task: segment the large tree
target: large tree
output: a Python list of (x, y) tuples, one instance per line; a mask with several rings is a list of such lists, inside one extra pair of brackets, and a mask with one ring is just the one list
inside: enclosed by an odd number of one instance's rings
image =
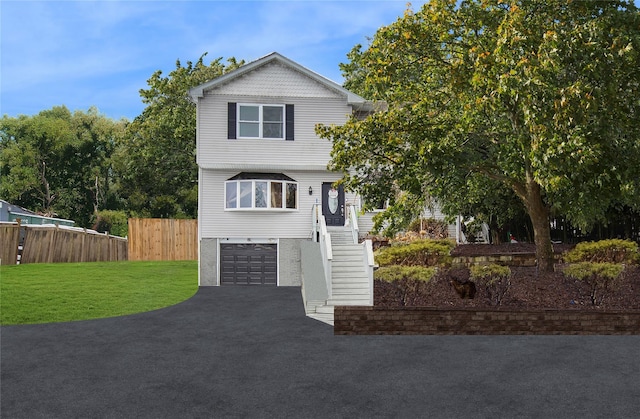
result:
[(113, 182), (110, 158), (118, 138), (123, 134), (125, 121), (114, 121), (103, 116), (93, 107), (86, 112), (78, 111), (71, 113), (65, 106), (57, 106), (33, 116), (3, 117), (0, 121), (0, 197), (14, 203), (45, 214), (73, 219), (81, 226), (89, 227), (99, 210), (106, 208), (112, 196), (111, 189)]
[(543, 270), (553, 270), (549, 217), (551, 210), (566, 214), (574, 224), (586, 227), (605, 218), (609, 206), (627, 204), (636, 209), (640, 202), (640, 123), (640, 14), (632, 2), (492, 0), (456, 1), (433, 0), (415, 13), (410, 10), (399, 20), (378, 30), (366, 50), (357, 45), (348, 56), (351, 62), (342, 66), (347, 82), (345, 86), (373, 100), (384, 101), (384, 109), (361, 121), (354, 118), (341, 127), (317, 127), (320, 135), (334, 141), (331, 168), (345, 171), (345, 184), (369, 197), (378, 199), (395, 187), (416, 198), (429, 194), (444, 203), (450, 213), (467, 204), (464, 196), (492, 196), (496, 190), (509, 191), (519, 197), (532, 222), (539, 267)]
[(197, 167), (195, 158), (196, 120), (196, 107), (187, 94), (189, 89), (219, 76), (244, 64), (231, 58), (225, 66), (221, 58), (211, 61), (208, 65), (204, 63), (204, 53), (195, 64), (190, 61), (184, 67), (178, 59), (175, 69), (165, 77), (159, 69), (147, 81), (148, 89), (140, 89), (140, 95), (147, 108), (128, 127), (125, 139), (118, 151), (117, 171), (120, 177), (122, 192), (126, 199), (129, 210), (140, 215), (156, 217), (197, 217)]

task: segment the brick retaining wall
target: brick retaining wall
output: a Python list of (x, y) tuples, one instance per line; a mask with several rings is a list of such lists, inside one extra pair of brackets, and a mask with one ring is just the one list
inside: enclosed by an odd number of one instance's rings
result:
[(464, 309), (446, 310), (424, 307), (385, 308), (381, 307), (348, 306), (336, 306), (334, 317), (334, 335), (386, 335), (390, 334), (403, 335), (636, 335), (640, 334), (640, 311), (581, 311), (559, 310), (531, 310), (525, 311), (473, 309)]

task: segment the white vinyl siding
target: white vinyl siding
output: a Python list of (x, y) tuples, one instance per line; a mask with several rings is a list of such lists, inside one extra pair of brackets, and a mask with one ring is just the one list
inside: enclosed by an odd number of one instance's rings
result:
[[(322, 182), (338, 181), (342, 174), (326, 171), (333, 143), (328, 140), (320, 139), (315, 132), (316, 124), (343, 125), (353, 112), (345, 94), (316, 81), (291, 68), (277, 64), (270, 64), (205, 92), (203, 97), (198, 97), (197, 112), (197, 161), (200, 168), (199, 223), (202, 238), (276, 238), (307, 239), (311, 238), (311, 213), (314, 203), (320, 203)], [(293, 141), (267, 141), (261, 138), (242, 138), (240, 122), (255, 123), (256, 116), (240, 115), (238, 108), (251, 104), (284, 108), (283, 138)], [(282, 190), (272, 184), (266, 184), (266, 201), (256, 205), (255, 197), (256, 183), (252, 180), (238, 179), (237, 182), (249, 182), (245, 186), (227, 181), (241, 172), (283, 173), (296, 181), (297, 189), (294, 197), (289, 183), (282, 181)], [(294, 109), (293, 130), (287, 131), (289, 106)], [(230, 109), (235, 106), (236, 125), (230, 123)], [(355, 196), (346, 194), (347, 203), (355, 203)], [(225, 210), (225, 205), (236, 205), (236, 210)], [(230, 136), (229, 125), (237, 131)], [(310, 186), (314, 192), (311, 196), (308, 191)], [(279, 210), (269, 210), (275, 206)]]
[[(294, 238), (307, 239), (311, 237), (311, 216), (314, 203), (320, 203), (320, 197), (322, 182), (332, 182), (340, 179), (340, 174), (323, 171), (288, 171), (282, 172), (297, 181), (298, 203), (298, 210), (258, 211), (225, 210), (225, 189), (229, 178), (236, 175), (238, 171), (201, 170), (201, 193), (199, 199), (200, 226), (202, 238), (234, 238), (253, 237), (276, 238)], [(356, 203), (356, 196), (346, 193), (346, 203), (351, 204)], [(313, 191), (313, 195), (308, 195), (309, 186)]]
[[(280, 168), (290, 170), (324, 170), (330, 158), (331, 142), (317, 137), (315, 130), (316, 124), (343, 125), (353, 112), (344, 95), (315, 81), (292, 69), (278, 64), (269, 64), (238, 79), (205, 92), (198, 100), (197, 133), (197, 162), (201, 168), (236, 169), (243, 171), (256, 169), (274, 171)], [(237, 109), (245, 105), (284, 107), (290, 106), (295, 109), (293, 120), (293, 132), (287, 132), (286, 108), (284, 112), (283, 138), (294, 141), (266, 141), (260, 138), (242, 138), (239, 132), (234, 133), (239, 139), (229, 139), (229, 104), (235, 104)], [(236, 120), (240, 119), (239, 110), (236, 110)]]
[[(230, 96), (207, 96), (199, 100), (198, 109), (198, 164), (204, 168), (238, 168), (242, 171), (256, 167), (270, 167), (274, 169), (282, 167), (323, 170), (330, 159), (331, 142), (317, 136), (314, 129), (317, 124), (344, 125), (352, 109), (340, 98), (289, 98), (283, 99)], [(267, 141), (257, 138), (244, 138), (230, 141), (227, 137), (228, 115), (228, 102), (245, 103), (250, 101), (279, 104), (284, 103), (295, 105), (294, 141)]]
[(214, 88), (216, 94), (223, 95), (257, 96), (272, 97), (298, 97), (313, 98), (334, 97), (340, 94), (337, 91), (328, 87), (288, 66), (277, 63), (269, 63), (254, 71), (244, 74), (239, 78), (229, 83), (225, 83)]

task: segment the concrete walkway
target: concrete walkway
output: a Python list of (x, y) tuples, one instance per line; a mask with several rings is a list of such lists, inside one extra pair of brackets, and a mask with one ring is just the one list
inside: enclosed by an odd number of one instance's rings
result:
[(640, 411), (640, 337), (524, 336), (334, 336), (332, 327), (305, 317), (299, 288), (243, 287), (202, 288), (192, 299), (173, 307), (137, 315), (91, 321), (1, 328), (1, 418), (439, 418), (637, 418)]

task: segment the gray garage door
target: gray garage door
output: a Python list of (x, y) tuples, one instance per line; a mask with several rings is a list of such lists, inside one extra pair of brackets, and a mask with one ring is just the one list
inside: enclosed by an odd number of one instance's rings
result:
[(221, 285), (231, 284), (246, 285), (258, 284), (257, 285), (277, 285), (277, 244), (220, 244), (221, 270)]

